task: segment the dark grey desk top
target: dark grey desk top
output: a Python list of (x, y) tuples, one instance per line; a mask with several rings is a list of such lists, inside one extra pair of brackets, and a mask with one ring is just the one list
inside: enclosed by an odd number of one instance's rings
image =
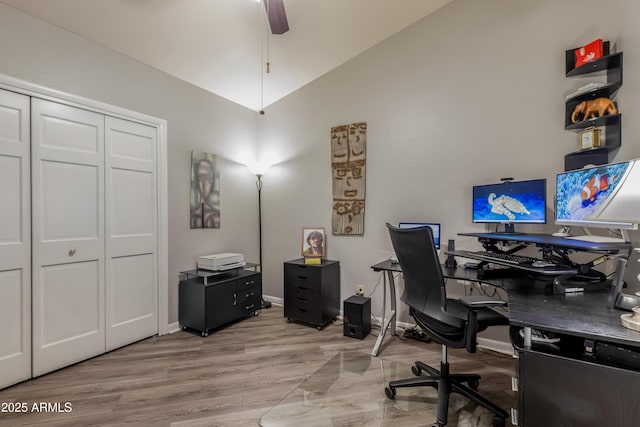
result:
[(593, 242), (582, 240), (554, 236), (546, 234), (491, 233), (459, 233), (459, 235), (466, 236), (476, 237), (480, 240), (510, 241), (535, 244), (541, 246), (550, 246), (562, 248), (572, 249), (580, 251), (603, 252), (615, 253), (632, 250), (632, 245), (628, 242)]
[[(562, 295), (545, 294), (545, 286), (550, 284), (550, 281), (526, 277), (486, 278), (478, 279), (476, 270), (460, 268), (447, 268), (443, 266), (444, 277), (451, 279), (476, 281), (499, 287), (505, 290), (508, 295), (509, 320), (512, 325), (530, 327), (564, 334), (638, 347), (640, 347), (640, 332), (623, 327), (619, 316), (628, 312), (607, 307), (608, 290)], [(375, 271), (383, 271), (402, 272), (401, 266), (386, 260), (371, 267)]]

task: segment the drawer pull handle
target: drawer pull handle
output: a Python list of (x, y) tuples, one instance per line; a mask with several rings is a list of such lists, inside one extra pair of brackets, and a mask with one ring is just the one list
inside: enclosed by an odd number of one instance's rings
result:
[(234, 293), (233, 296), (233, 304), (234, 306), (237, 305), (237, 294)]
[(298, 286), (296, 287), (299, 291), (303, 291), (309, 289), (306, 287)]
[(256, 282), (254, 281), (247, 281), (246, 283), (245, 281), (245, 286), (249, 286), (254, 284)]
[(298, 300), (306, 302), (308, 300), (307, 298), (299, 297), (298, 296)]
[(252, 309), (254, 306), (254, 304), (252, 304), (250, 305), (245, 307), (246, 310)]
[(246, 298), (254, 296), (255, 293), (253, 292), (249, 293), (246, 293), (245, 296)]
[(76, 253), (76, 249), (73, 248), (68, 251), (68, 256), (70, 256), (70, 257), (75, 255)]
[(298, 278), (301, 279), (306, 280), (307, 278), (307, 276), (298, 275)]
[(302, 309), (304, 308), (297, 307), (298, 310), (302, 312), (307, 312), (307, 309)]

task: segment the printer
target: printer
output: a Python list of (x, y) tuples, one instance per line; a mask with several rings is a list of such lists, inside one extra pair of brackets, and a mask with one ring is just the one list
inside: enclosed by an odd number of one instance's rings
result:
[(198, 269), (203, 269), (215, 271), (223, 271), (241, 267), (246, 265), (243, 254), (231, 253), (222, 253), (218, 254), (207, 255), (198, 257), (197, 264)]

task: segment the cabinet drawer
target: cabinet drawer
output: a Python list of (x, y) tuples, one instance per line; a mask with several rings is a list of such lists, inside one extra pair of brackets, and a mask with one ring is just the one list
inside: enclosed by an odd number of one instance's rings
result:
[(318, 325), (322, 323), (322, 318), (320, 309), (317, 305), (315, 306), (312, 304), (301, 304), (297, 305), (293, 304), (286, 307), (285, 313), (285, 317), (301, 322)]
[(284, 307), (284, 316), (299, 321), (310, 323), (320, 323), (321, 319), (321, 308), (317, 299), (313, 298), (307, 298), (303, 296), (290, 294), (285, 296)]
[(249, 299), (242, 302), (238, 302), (236, 309), (238, 317), (245, 317), (253, 314), (253, 313), (261, 308), (261, 298), (254, 298)]
[(320, 287), (312, 284), (304, 283), (296, 283), (294, 284), (287, 282), (285, 286), (285, 297), (291, 297), (307, 299), (314, 299), (318, 302), (320, 295)]
[(245, 289), (253, 288), (261, 286), (261, 275), (256, 274), (250, 276), (241, 278), (237, 282), (237, 289), (239, 292)]
[(320, 268), (303, 265), (291, 264), (285, 264), (285, 279), (293, 282), (300, 281), (307, 283), (312, 283), (319, 284), (321, 280), (321, 275), (322, 271)]
[(236, 299), (238, 306), (249, 300), (257, 298), (261, 298), (262, 293), (260, 286), (253, 286), (255, 287), (237, 289), (236, 295)]

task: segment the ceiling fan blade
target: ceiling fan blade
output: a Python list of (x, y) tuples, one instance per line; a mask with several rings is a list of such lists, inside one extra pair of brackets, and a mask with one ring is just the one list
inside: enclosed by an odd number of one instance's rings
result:
[(266, 8), (268, 21), (270, 25), (271, 31), (274, 34), (282, 34), (289, 31), (289, 27), (283, 3), (283, 0), (264, 0), (265, 8)]

